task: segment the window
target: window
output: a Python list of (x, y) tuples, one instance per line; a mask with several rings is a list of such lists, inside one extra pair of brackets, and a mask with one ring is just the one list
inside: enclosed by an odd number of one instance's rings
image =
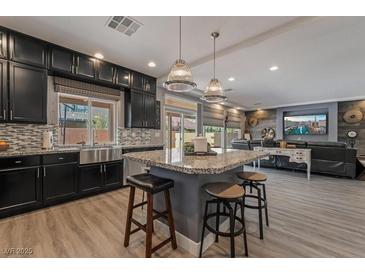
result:
[(230, 148), (232, 147), (232, 144), (231, 144), (234, 139), (241, 139), (242, 137), (241, 133), (241, 129), (237, 128), (227, 128), (226, 133), (227, 143), (227, 147)]
[(222, 136), (224, 131), (224, 128), (223, 127), (211, 126), (204, 126), (204, 132), (208, 142), (211, 146), (212, 147), (218, 148), (222, 148), (223, 146), (223, 140)]
[(58, 143), (66, 145), (73, 144), (81, 144), (85, 145), (98, 144), (110, 144), (115, 142), (115, 116), (115, 102), (84, 97), (61, 94), (59, 96), (59, 116)]

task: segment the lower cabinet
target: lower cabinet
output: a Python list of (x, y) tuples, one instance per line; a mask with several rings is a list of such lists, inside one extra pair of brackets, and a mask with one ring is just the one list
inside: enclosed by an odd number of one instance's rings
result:
[(112, 162), (97, 164), (87, 165), (79, 167), (79, 189), (80, 193), (92, 193), (102, 191), (106, 189), (113, 189), (122, 186), (123, 182), (123, 176), (122, 167), (123, 169), (122, 161), (118, 161), (116, 162)]
[(77, 175), (78, 163), (65, 163), (63, 164), (59, 164), (43, 166), (43, 201), (45, 205), (49, 205), (67, 200), (72, 198), (77, 195)]
[(42, 206), (42, 198), (41, 191), (42, 193), (41, 185), (42, 181), (40, 177), (40, 167), (26, 167), (22, 168), (17, 168), (0, 171), (0, 217), (4, 217), (39, 208)]
[(92, 164), (94, 165), (90, 165), (80, 166), (79, 171), (79, 189), (80, 193), (90, 193), (99, 191), (102, 187), (102, 182), (103, 168), (101, 164)]

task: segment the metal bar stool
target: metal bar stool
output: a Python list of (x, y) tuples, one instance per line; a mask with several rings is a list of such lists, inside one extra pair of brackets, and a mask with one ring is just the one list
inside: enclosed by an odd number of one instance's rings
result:
[[(138, 174), (140, 175), (128, 176), (127, 178), (127, 182), (130, 186), (129, 202), (128, 207), (124, 243), (125, 248), (129, 245), (130, 235), (140, 230), (146, 231), (146, 247), (145, 256), (148, 258), (156, 251), (170, 242), (173, 249), (177, 248), (174, 222), (170, 197), (169, 189), (173, 187), (174, 183), (172, 180), (163, 178), (148, 174)], [(170, 233), (170, 237), (160, 243), (153, 248), (152, 245), (153, 221), (159, 218), (163, 218), (167, 219)], [(164, 192), (166, 208), (166, 210), (162, 212), (153, 209), (153, 195), (160, 192)], [(147, 204), (147, 224), (142, 224), (133, 218), (133, 210), (144, 205)], [(135, 192), (136, 188), (146, 192), (147, 194), (147, 200), (137, 204), (134, 204)], [(132, 230), (131, 229), (132, 223), (138, 227)]]
[[(205, 228), (216, 235), (216, 242), (218, 242), (218, 236), (226, 237), (230, 237), (230, 249), (231, 257), (235, 258), (235, 237), (243, 234), (245, 256), (248, 256), (247, 237), (244, 216), (244, 189), (235, 183), (210, 183), (203, 186), (204, 190), (214, 198), (206, 201), (205, 208), (202, 232), (201, 237), (201, 241), (199, 257), (202, 257), (203, 243), (204, 245)], [(223, 232), (219, 230), (219, 221), (220, 217), (229, 217), (230, 223), (229, 232)], [(237, 217), (234, 213), (231, 203), (235, 203), (235, 207), (240, 204), (241, 210), (241, 217)], [(213, 213), (208, 214), (208, 206), (215, 203), (217, 211)], [(207, 222), (212, 218), (216, 218), (215, 228), (211, 227)], [(229, 213), (223, 212), (220, 211), (220, 205), (223, 204), (224, 208), (227, 208)], [(241, 227), (235, 231), (235, 224), (237, 220)]]
[[(266, 226), (269, 226), (268, 210), (268, 206), (266, 194), (266, 188), (264, 182), (268, 181), (267, 180), (267, 176), (264, 174), (256, 172), (238, 172), (237, 175), (239, 179), (243, 180), (241, 185), (246, 191), (246, 186), (250, 186), (250, 194), (245, 194), (245, 198), (246, 197), (252, 198), (257, 200), (257, 206), (252, 205), (245, 203), (245, 207), (253, 209), (257, 209), (259, 213), (259, 219), (260, 239), (263, 239), (262, 209), (265, 209)], [(257, 191), (257, 195), (252, 194), (252, 189), (255, 189)]]

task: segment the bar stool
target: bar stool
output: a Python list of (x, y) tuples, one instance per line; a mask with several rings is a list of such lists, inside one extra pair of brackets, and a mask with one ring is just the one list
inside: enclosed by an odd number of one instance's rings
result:
[(262, 209), (265, 209), (266, 226), (269, 226), (268, 209), (266, 193), (266, 188), (264, 182), (268, 181), (267, 180), (267, 176), (264, 174), (256, 172), (238, 172), (237, 175), (239, 179), (243, 180), (242, 186), (246, 191), (246, 186), (250, 186), (250, 193), (252, 193), (252, 188), (257, 189), (257, 195), (251, 194), (246, 194), (245, 197), (253, 198), (257, 200), (257, 206), (252, 205), (245, 203), (245, 207), (253, 209), (257, 209), (259, 213), (259, 219), (260, 239), (263, 239), (263, 234), (262, 213)]
[[(243, 233), (245, 256), (248, 256), (248, 252), (246, 230), (244, 216), (244, 189), (235, 183), (217, 182), (219, 183), (210, 183), (203, 186), (204, 190), (214, 198), (206, 201), (205, 208), (202, 232), (201, 237), (201, 241), (199, 257), (202, 257), (205, 229), (207, 229), (216, 235), (216, 242), (218, 242), (218, 236), (226, 237), (230, 237), (230, 247), (231, 257), (235, 258), (235, 237)], [(230, 223), (229, 232), (223, 232), (219, 230), (219, 221), (220, 217), (229, 217)], [(234, 213), (231, 203), (235, 203), (235, 207), (240, 204), (241, 210), (241, 217), (237, 217)], [(208, 208), (210, 204), (215, 204), (217, 211), (213, 213), (208, 214)], [(211, 227), (207, 222), (212, 218), (216, 218), (215, 228)], [(237, 220), (241, 227), (235, 231), (235, 224)], [(224, 207), (224, 211), (221, 213), (220, 206), (222, 203)], [(227, 214), (225, 209), (229, 209)]]
[[(169, 189), (174, 186), (174, 182), (171, 180), (144, 173), (137, 175), (127, 177), (127, 182), (130, 186), (129, 202), (128, 207), (124, 243), (125, 248), (129, 245), (130, 235), (140, 230), (146, 231), (146, 247), (145, 256), (148, 258), (156, 251), (170, 242), (173, 249), (177, 248), (175, 229), (172, 210)], [(167, 219), (170, 233), (170, 237), (160, 243), (153, 248), (152, 245), (153, 221), (159, 218), (163, 218)], [(164, 192), (166, 210), (162, 212), (153, 209), (153, 195), (160, 192)], [(142, 224), (133, 218), (133, 210), (144, 205), (147, 204), (147, 224)], [(135, 191), (137, 188), (147, 193), (147, 200), (134, 205)], [(132, 223), (138, 227), (133, 230), (131, 230)]]

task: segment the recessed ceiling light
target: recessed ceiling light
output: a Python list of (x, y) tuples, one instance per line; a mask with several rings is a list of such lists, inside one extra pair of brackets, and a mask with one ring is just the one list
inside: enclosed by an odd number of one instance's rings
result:
[(258, 107), (257, 111), (261, 111), (263, 109), (259, 108)]
[(96, 53), (95, 52), (94, 57), (98, 59), (102, 59), (105, 57), (100, 53)]
[(234, 81), (236, 79), (234, 77), (230, 77), (229, 76), (228, 81)]
[(277, 66), (272, 66), (271, 68), (270, 66), (270, 71), (275, 71), (279, 69), (279, 67)]
[(156, 63), (152, 61), (148, 63), (148, 66), (152, 68), (156, 67)]

